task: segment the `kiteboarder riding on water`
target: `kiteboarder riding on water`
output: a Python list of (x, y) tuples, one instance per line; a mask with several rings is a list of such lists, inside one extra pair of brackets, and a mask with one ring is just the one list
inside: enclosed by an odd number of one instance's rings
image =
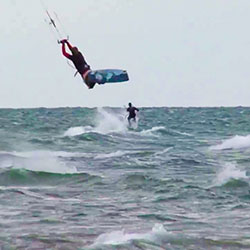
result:
[(131, 120), (130, 122), (131, 118), (135, 123), (136, 119), (136, 110), (138, 113), (139, 109), (133, 106), (132, 107), (132, 103), (127, 104), (130, 106), (127, 108), (127, 112), (129, 112), (129, 114), (128, 119), (127, 117), (130, 127), (131, 125)]
[[(91, 71), (90, 67), (85, 60), (82, 54), (78, 49), (77, 47), (73, 47), (68, 41), (67, 39), (65, 39), (60, 41), (61, 45), (62, 43), (62, 54), (67, 58), (72, 61), (74, 65), (78, 72), (81, 76), (88, 87), (89, 89), (93, 88), (96, 83), (97, 82), (93, 82), (88, 79), (88, 75)], [(72, 54), (67, 53), (66, 50), (65, 45), (66, 43), (68, 47)]]

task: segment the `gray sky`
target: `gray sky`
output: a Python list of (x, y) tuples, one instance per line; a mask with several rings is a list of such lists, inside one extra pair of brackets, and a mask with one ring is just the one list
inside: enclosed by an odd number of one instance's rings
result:
[(1, 11), (0, 22), (1, 45), (0, 50), (1, 59), (0, 64), (0, 108), (82, 106), (86, 107), (105, 106), (123, 106), (130, 102), (138, 106), (250, 106), (250, 37), (249, 32), (250, 14), (250, 0), (70, 0), (43, 0), (51, 13), (56, 12), (63, 24), (62, 32), (66, 31), (70, 38), (71, 43), (80, 49), (93, 69), (116, 68), (128, 70), (130, 78), (129, 82), (100, 85), (89, 91), (79, 76), (73, 77), (75, 71), (68, 65), (49, 27), (45, 22), (46, 15), (40, 0), (0, 0)]

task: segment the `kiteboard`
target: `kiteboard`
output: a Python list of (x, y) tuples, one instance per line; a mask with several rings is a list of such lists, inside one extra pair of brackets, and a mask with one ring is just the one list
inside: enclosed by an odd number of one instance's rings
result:
[(100, 70), (91, 70), (88, 74), (88, 81), (93, 82), (95, 82), (99, 84), (110, 83), (121, 82), (128, 81), (129, 79), (128, 75), (126, 70), (114, 69), (104, 69)]

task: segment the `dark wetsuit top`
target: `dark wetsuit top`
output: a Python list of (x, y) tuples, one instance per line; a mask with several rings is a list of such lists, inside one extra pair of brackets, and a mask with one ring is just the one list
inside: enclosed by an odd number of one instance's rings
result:
[(138, 108), (131, 106), (133, 107), (129, 107), (127, 108), (127, 112), (129, 112), (128, 120), (129, 119), (131, 119), (136, 117), (136, 112), (134, 111), (139, 111), (139, 109), (136, 109)]
[[(82, 75), (87, 71), (90, 70), (90, 67), (85, 60), (81, 52), (77, 52), (79, 53), (76, 55), (71, 55), (67, 53), (65, 49), (65, 45), (63, 43), (62, 50), (63, 55), (73, 62), (74, 65), (79, 73)], [(71, 48), (73, 47), (67, 42), (68, 47)]]
[(72, 61), (78, 72), (82, 75), (87, 71), (90, 70), (90, 67), (85, 60), (82, 54), (81, 55), (81, 51), (80, 53), (79, 51), (77, 55), (71, 55), (67, 58), (70, 59)]

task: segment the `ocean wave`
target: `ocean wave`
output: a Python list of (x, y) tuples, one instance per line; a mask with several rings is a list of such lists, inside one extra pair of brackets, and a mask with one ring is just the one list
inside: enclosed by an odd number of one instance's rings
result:
[(1, 160), (3, 156), (0, 154), (0, 168), (9, 167), (17, 169), (25, 169), (33, 171), (41, 172), (60, 173), (64, 174), (67, 173), (77, 173), (77, 169), (73, 166), (72, 165), (68, 165), (50, 152), (51, 151), (31, 151), (29, 152), (10, 152), (6, 158), (6, 153), (5, 155), (5, 159), (6, 160), (2, 161)]
[(231, 240), (219, 239), (218, 236), (206, 236), (201, 234), (201, 236), (195, 236), (196, 232), (191, 236), (187, 234), (182, 233), (183, 230), (179, 230), (175, 232), (171, 232), (165, 229), (164, 224), (156, 223), (153, 227), (151, 231), (147, 232), (135, 233), (126, 232), (125, 230), (121, 230), (113, 231), (99, 235), (91, 246), (86, 249), (111, 249), (115, 248), (124, 249), (153, 249), (155, 250), (172, 249), (222, 249), (227, 248), (240, 249), (249, 247), (249, 243), (247, 240), (243, 241)]
[(169, 188), (169, 185), (171, 185), (171, 182), (175, 182), (175, 180), (168, 180), (157, 177), (155, 177), (148, 175), (143, 172), (136, 172), (134, 173), (129, 173), (124, 176), (123, 175), (119, 181), (119, 183), (122, 185), (127, 189), (130, 190), (150, 190), (150, 192), (155, 192), (157, 193), (160, 188), (164, 187)]
[(160, 131), (164, 131), (166, 128), (163, 126), (157, 126), (155, 127), (150, 128), (152, 129), (143, 130), (139, 133), (142, 135), (151, 136), (158, 136), (154, 133)]
[(236, 149), (249, 148), (250, 146), (250, 135), (245, 136), (241, 136), (237, 135), (229, 139), (224, 140), (221, 144), (212, 146), (209, 148), (212, 150), (219, 150), (232, 149)]
[(151, 241), (155, 248), (153, 249), (157, 249), (157, 244), (159, 248), (161, 245), (160, 246), (161, 239), (163, 239), (169, 235), (170, 233), (166, 230), (162, 224), (155, 224), (151, 231), (147, 233), (126, 233), (125, 230), (115, 231), (107, 233), (102, 234), (98, 236), (94, 243), (91, 247), (97, 247), (103, 245), (119, 245), (127, 243), (136, 240), (142, 240)]
[(224, 184), (221, 186), (228, 188), (238, 188), (249, 187), (249, 186), (248, 182), (243, 180), (237, 179), (232, 179), (230, 180), (229, 180)]
[(37, 151), (31, 151), (15, 152), (17, 151), (10, 152), (0, 151), (0, 162), (2, 158), (3, 159), (8, 159), (17, 157), (24, 158), (31, 157), (35, 154), (47, 154), (54, 157), (70, 158), (75, 157), (73, 158), (92, 157), (94, 153), (76, 152), (58, 151), (39, 150), (35, 150)]
[(89, 126), (79, 126), (77, 127), (72, 127), (67, 130), (67, 131), (62, 135), (66, 137), (67, 136), (72, 137), (80, 135), (91, 132), (93, 132), (93, 127)]
[(65, 185), (73, 182), (77, 184), (79, 182), (84, 183), (91, 182), (89, 181), (100, 182), (102, 177), (96, 175), (92, 175), (87, 173), (70, 173), (72, 174), (67, 173), (61, 174), (63, 173), (53, 173), (34, 171), (29, 170), (25, 169), (20, 169), (8, 168), (0, 171), (0, 186), (29, 186), (33, 185), (38, 186), (42, 185), (42, 186), (46, 185), (50, 186)]
[(129, 151), (123, 151), (117, 150), (119, 151), (108, 153), (104, 153), (98, 154), (93, 158), (98, 159), (104, 159), (109, 158), (120, 157), (125, 155), (129, 153)]
[(232, 163), (225, 163), (222, 168), (218, 172), (215, 180), (214, 185), (219, 186), (226, 186), (224, 185), (231, 186), (239, 185), (241, 186), (243, 181), (244, 183), (248, 178), (248, 176), (246, 174), (246, 170), (242, 170), (238, 168), (236, 164)]
[(93, 119), (96, 125), (94, 126), (84, 126), (72, 127), (67, 130), (64, 134), (63, 136), (76, 136), (87, 133), (97, 133), (107, 135), (105, 134), (116, 133), (123, 133), (127, 131), (128, 131), (127, 122), (124, 118), (124, 113), (113, 113), (110, 111), (108, 111), (103, 108), (98, 108), (97, 111), (98, 111), (96, 117)]
[(155, 156), (160, 156), (165, 154), (174, 148), (172, 147), (168, 147), (164, 149), (155, 153)]
[(32, 138), (28, 140), (29, 143), (43, 145), (48, 146), (48, 145), (52, 146), (55, 145), (55, 141), (52, 139), (46, 139), (36, 138)]
[(117, 158), (125, 156), (127, 156), (136, 161), (138, 157), (143, 157), (150, 156), (154, 154), (154, 152), (149, 151), (145, 150), (143, 151), (139, 150), (135, 150), (127, 151), (129, 150), (122, 151), (124, 150), (119, 150), (114, 152), (108, 153), (100, 153), (95, 154), (94, 159), (102, 159)]
[[(12, 185), (10, 186), (0, 186), (0, 191), (5, 192), (5, 193), (8, 192), (15, 193), (21, 195), (25, 195), (23, 196), (35, 198), (39, 200), (43, 200), (50, 201), (50, 200), (55, 201), (72, 202), (77, 203), (75, 202), (80, 202), (80, 200), (76, 198), (66, 198), (59, 194), (51, 193), (50, 191), (53, 187), (52, 185), (48, 186), (39, 186), (39, 188), (34, 188), (33, 184), (32, 187), (29, 185), (24, 186), (20, 186), (16, 185), (17, 186)], [(43, 192), (40, 191), (43, 190)]]

